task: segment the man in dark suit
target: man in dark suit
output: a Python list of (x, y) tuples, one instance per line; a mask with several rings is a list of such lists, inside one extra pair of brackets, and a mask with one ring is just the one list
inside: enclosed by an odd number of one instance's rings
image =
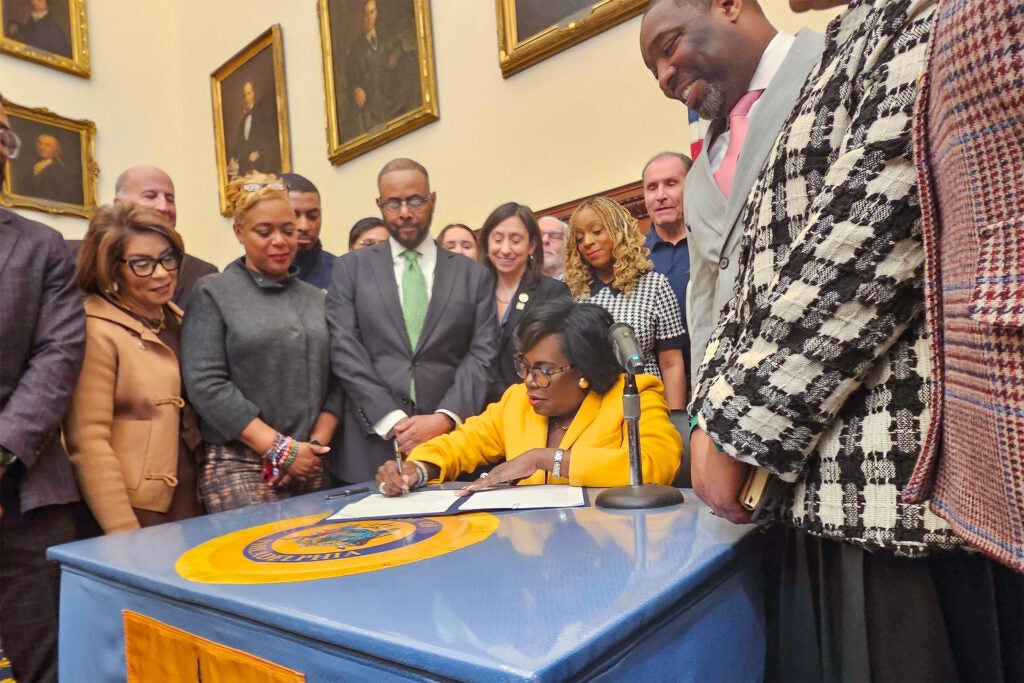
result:
[[(168, 174), (156, 167), (143, 165), (129, 168), (118, 177), (115, 183), (115, 204), (130, 203), (154, 209), (165, 215), (169, 220), (172, 228), (176, 226), (176, 209), (174, 184)], [(194, 285), (203, 276), (219, 272), (215, 266), (197, 257), (186, 254), (180, 264), (175, 292), (172, 301), (182, 309), (186, 308)]]
[(228, 172), (230, 176), (243, 176), (254, 171), (277, 174), (282, 173), (280, 148), (276, 112), (272, 99), (262, 98), (258, 99), (252, 81), (246, 81), (243, 86), (243, 112), (229, 154)]
[[(45, 559), (46, 548), (91, 534), (96, 527), (80, 498), (69, 460), (60, 438), (59, 427), (70, 401), (83, 357), (85, 338), (85, 314), (74, 280), (75, 266), (59, 232), (0, 208), (0, 637), (17, 681), (57, 681), (58, 567)], [(6, 114), (0, 105), (0, 182), (11, 150), (15, 147)]]
[(15, 24), (13, 32), (8, 32), (10, 37), (39, 49), (66, 57), (71, 58), (71, 44), (67, 34), (57, 23), (49, 10), (48, 0), (31, 0), (30, 13), (24, 22)]
[(378, 176), (378, 204), (391, 237), (385, 242), (345, 254), (335, 263), (327, 299), (327, 316), (331, 337), (332, 368), (346, 390), (343, 447), (332, 450), (329, 466), (334, 477), (349, 483), (372, 478), (378, 466), (394, 454), (392, 438), (404, 454), (430, 438), (451, 431), (460, 421), (482, 411), (498, 343), (493, 280), (484, 267), (463, 256), (439, 249), (428, 233), (437, 197), (430, 189), (427, 171), (418, 163), (408, 159), (396, 159), (385, 165)]
[(377, 30), (378, 9), (376, 0), (365, 0), (363, 31), (348, 52), (346, 66), (347, 85), (357, 112), (358, 133), (363, 133), (383, 124), (418, 105), (421, 99), (417, 69), (403, 49), (401, 41), (392, 36), (381, 36)]

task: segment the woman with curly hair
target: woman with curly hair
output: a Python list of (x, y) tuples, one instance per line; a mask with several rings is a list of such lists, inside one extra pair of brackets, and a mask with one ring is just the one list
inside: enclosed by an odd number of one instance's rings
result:
[(218, 274), (207, 276), (198, 282), (183, 325), (183, 368), (188, 394), (201, 418), (201, 430), (207, 448), (200, 474), (200, 488), (208, 510), (216, 512), (280, 499), (322, 488), (323, 456), (327, 453), (341, 412), (341, 390), (331, 376), (324, 292), (300, 280), (292, 263), (298, 249), (295, 219), (285, 184), (274, 176), (254, 173), (231, 182), (227, 190), (234, 206), (234, 232), (245, 253)]
[(644, 355), (646, 372), (662, 379), (670, 410), (684, 410), (686, 405), (686, 380), (682, 352), (686, 334), (680, 314), (678, 301), (667, 279), (654, 271), (635, 219), (618, 203), (604, 197), (594, 197), (584, 201), (571, 215), (569, 242), (576, 249), (568, 249), (564, 281), (575, 299), (600, 305), (609, 311), (615, 321), (630, 324)]

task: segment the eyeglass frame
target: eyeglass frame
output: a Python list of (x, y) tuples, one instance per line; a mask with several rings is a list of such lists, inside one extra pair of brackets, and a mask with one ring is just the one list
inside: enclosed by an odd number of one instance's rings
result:
[[(394, 214), (399, 212), (404, 205), (411, 211), (415, 213), (431, 202), (432, 194), (426, 196), (420, 195), (414, 195), (402, 199), (394, 198), (386, 200), (376, 199), (377, 206), (383, 211)], [(422, 202), (417, 206), (413, 206), (412, 201), (417, 201)]]
[[(539, 388), (549, 388), (554, 376), (576, 367), (574, 364), (552, 369), (540, 368), (535, 365), (527, 363), (523, 354), (516, 354), (512, 357), (514, 369), (518, 377), (525, 382), (528, 376), (532, 379), (534, 384)], [(540, 382), (539, 377), (545, 377), (545, 383)]]
[(22, 146), (22, 142), (20, 138), (13, 129), (9, 128), (0, 129), (0, 142), (7, 150), (7, 155), (9, 160), (13, 160), (17, 158)]
[(240, 189), (252, 193), (257, 192), (265, 188), (269, 188), (273, 190), (286, 191), (289, 189), (286, 183), (279, 181), (270, 181), (268, 182), (249, 182), (242, 185)]
[[(158, 263), (168, 273), (180, 270), (182, 260), (184, 255), (181, 251), (174, 249), (168, 254), (157, 259), (152, 259), (148, 257), (143, 257), (131, 259), (119, 258), (115, 260), (125, 263), (136, 277), (143, 278), (153, 277)], [(152, 268), (148, 273), (140, 274), (133, 263), (137, 263), (141, 261), (148, 261), (152, 263)], [(173, 268), (168, 267), (164, 261), (174, 258), (175, 264)]]

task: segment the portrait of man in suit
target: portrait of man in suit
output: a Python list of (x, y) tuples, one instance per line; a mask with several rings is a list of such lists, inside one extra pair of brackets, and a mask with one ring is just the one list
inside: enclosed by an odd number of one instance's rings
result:
[(4, 20), (3, 33), (5, 37), (18, 41), (37, 49), (70, 58), (72, 57), (72, 49), (69, 37), (69, 13), (67, 0), (4, 0), (0, 3), (2, 7)]
[(331, 341), (332, 369), (343, 385), (345, 396), (343, 444), (335, 444), (329, 456), (329, 470), (338, 481), (355, 482), (371, 479), (379, 466), (398, 449), (405, 454), (420, 443), (444, 433), (483, 409), (497, 347), (497, 329), (493, 278), (482, 265), (460, 255), (440, 249), (429, 233), (437, 196), (431, 189), (426, 168), (411, 159), (395, 159), (384, 166), (378, 177), (378, 205), (391, 237), (386, 241), (343, 255), (334, 265), (326, 305)]
[(43, 200), (80, 205), (84, 203), (81, 161), (81, 141), (77, 133), (38, 122), (11, 117), (18, 122), (19, 129), (24, 133), (25, 149), (12, 163), (12, 193)]
[(273, 97), (265, 97), (258, 93), (253, 80), (245, 80), (241, 88), (241, 113), (236, 122), (235, 132), (228, 153), (228, 177), (242, 176), (254, 171), (279, 175), (282, 171), (278, 123)]
[(339, 115), (339, 129), (346, 140), (371, 132), (423, 104), (419, 75), (419, 61), (413, 0), (330, 0), (330, 14), (335, 42), (332, 48), (336, 81), (344, 79), (335, 88)]

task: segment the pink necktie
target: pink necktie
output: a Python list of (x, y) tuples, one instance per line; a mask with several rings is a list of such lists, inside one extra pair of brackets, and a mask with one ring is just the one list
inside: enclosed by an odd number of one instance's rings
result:
[(752, 106), (762, 94), (764, 90), (753, 90), (746, 93), (734, 106), (729, 115), (729, 125), (730, 135), (725, 155), (719, 169), (713, 174), (718, 185), (725, 196), (729, 196), (738, 158), (748, 131), (749, 122), (748, 114)]

